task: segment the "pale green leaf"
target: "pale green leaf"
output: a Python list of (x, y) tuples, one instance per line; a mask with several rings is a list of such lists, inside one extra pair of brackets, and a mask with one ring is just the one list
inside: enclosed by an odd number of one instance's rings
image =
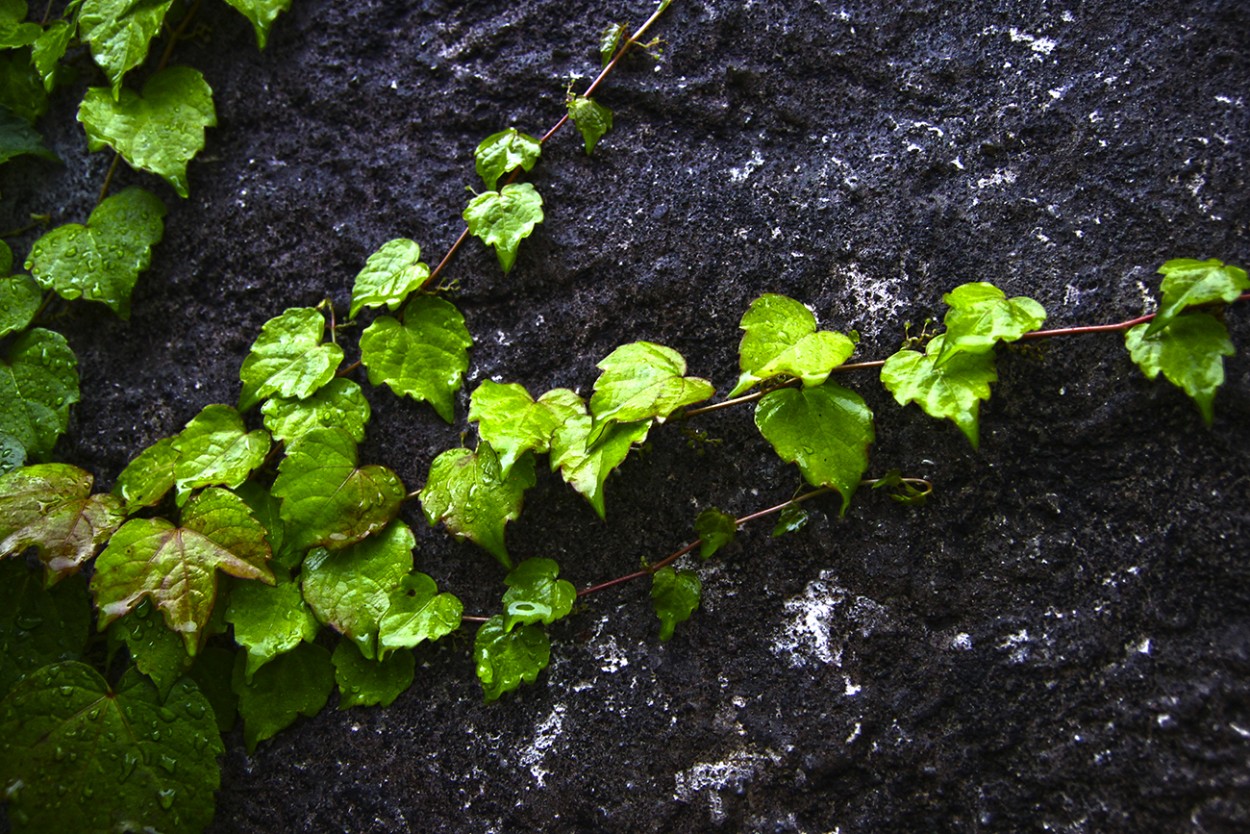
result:
[(253, 24), (259, 48), (263, 50), (266, 46), (270, 28), (279, 14), (288, 10), (291, 4), (291, 0), (226, 0), (226, 2), (245, 16)]
[(0, 560), (0, 699), (19, 681), (41, 667), (65, 660), (77, 659), (87, 647), (92, 614), (84, 580), (78, 576), (45, 591), (40, 573), (29, 569), (22, 559)]
[(398, 588), (391, 592), (389, 606), (379, 623), (378, 658), (385, 659), (389, 653), (398, 649), (413, 648), (425, 641), (436, 641), (460, 628), (464, 605), (451, 593), (438, 593), (436, 582), (426, 574), (415, 572), (403, 577)]
[(654, 572), (651, 593), (653, 608), (661, 623), (660, 636), (661, 641), (668, 641), (673, 635), (675, 626), (687, 620), (698, 607), (701, 599), (702, 584), (696, 573), (686, 570), (678, 571), (671, 567), (666, 567)]
[(619, 23), (612, 23), (601, 32), (599, 46), (599, 51), (601, 59), (601, 66), (606, 67), (610, 63), (625, 36), (625, 27)]
[(944, 319), (946, 330), (940, 351), (930, 350), (938, 363), (945, 363), (959, 353), (983, 354), (991, 351), (997, 343), (1015, 341), (1028, 332), (1038, 329), (1045, 320), (1047, 314), (1041, 304), (1028, 297), (1007, 298), (1003, 292), (989, 283), (978, 282), (961, 285), (942, 297), (950, 307)]
[(1194, 401), (1207, 425), (1213, 422), (1213, 403), (1216, 392), (1224, 381), (1223, 357), (1235, 355), (1235, 348), (1223, 323), (1206, 313), (1191, 313), (1173, 318), (1165, 329), (1156, 336), (1147, 336), (1149, 324), (1137, 325), (1126, 333), (1126, 345), (1132, 359), (1149, 379), (1154, 380), (1160, 372), (1171, 382), (1185, 391)]
[(900, 350), (888, 359), (882, 367), (880, 377), (883, 384), (901, 406), (913, 401), (932, 417), (950, 419), (965, 435), (974, 448), (979, 447), (979, 403), (990, 398), (990, 384), (997, 381), (994, 353), (950, 353), (944, 361), (938, 360), (943, 354), (943, 336), (936, 336), (928, 345), (925, 353), (909, 350)]
[(584, 96), (577, 95), (569, 98), (567, 104), (569, 116), (582, 135), (587, 155), (592, 154), (597, 142), (612, 128), (613, 115), (611, 110)]
[(550, 642), (541, 626), (527, 625), (511, 630), (506, 629), (503, 615), (496, 615), (481, 625), (475, 637), (473, 655), (477, 675), (487, 702), (497, 700), (502, 694), (516, 689), (523, 683), (534, 683), (540, 673), (550, 662)]
[(8, 787), (8, 817), (15, 833), (157, 831), (167, 834), (198, 834), (210, 824), (214, 809), (214, 794), (220, 782), (217, 758), (225, 751), (209, 703), (189, 679), (180, 680), (163, 700), (150, 680), (131, 669), (114, 688), (93, 668), (75, 661), (44, 667), (17, 685), (0, 705), (0, 783)]
[(129, 515), (141, 508), (157, 505), (175, 484), (175, 468), (179, 457), (174, 445), (175, 437), (161, 439), (145, 449), (129, 463), (115, 481), (112, 493), (122, 500), (125, 511)]
[(238, 696), (238, 710), (244, 722), (244, 738), (249, 753), (253, 752), (259, 742), (267, 739), (294, 723), (299, 716), (314, 717), (325, 705), (334, 686), (334, 670), (329, 651), (312, 643), (302, 643), (293, 650), (282, 654), (256, 671), (250, 681), (246, 679), (244, 654), (239, 654), (232, 674), (232, 687)]
[(1244, 292), (1250, 289), (1250, 281), (1245, 270), (1232, 265), (1227, 265), (1217, 259), (1202, 261), (1194, 259), (1173, 259), (1164, 263), (1158, 272), (1164, 276), (1161, 284), (1162, 300), (1158, 313), (1145, 332), (1145, 336), (1154, 336), (1166, 327), (1180, 313), (1188, 307), (1220, 301), (1232, 304)]
[(34, 548), (46, 569), (48, 583), (52, 584), (77, 571), (125, 520), (118, 498), (107, 494), (91, 494), (93, 475), (68, 464), (42, 464), (17, 469), (0, 477), (0, 556), (19, 556), (28, 548)]
[(411, 651), (398, 651), (383, 659), (366, 658), (356, 644), (348, 640), (341, 640), (331, 657), (335, 668), (335, 677), (340, 693), (339, 710), (357, 706), (389, 706), (414, 682), (415, 656)]
[(737, 522), (734, 517), (715, 508), (709, 508), (702, 511), (696, 519), (694, 526), (700, 540), (700, 555), (701, 559), (707, 559), (734, 540), (737, 530)]
[(505, 525), (521, 513), (524, 491), (535, 484), (533, 456), (527, 456), (518, 461), (506, 478), (502, 474), (498, 457), (488, 442), (482, 441), (475, 452), (465, 448), (452, 449), (441, 453), (432, 463), (426, 485), (419, 495), (425, 517), (432, 527), (441, 521), (457, 540), (468, 539), (494, 555), (504, 567), (511, 568), (511, 561), (505, 545)]
[(357, 443), (364, 439), (366, 425), (371, 415), (371, 408), (359, 385), (347, 378), (335, 378), (306, 399), (270, 398), (261, 407), (264, 423), (275, 439), (288, 444), (314, 429), (335, 427), (344, 429)]
[(558, 579), (560, 566), (553, 560), (544, 558), (531, 558), (520, 563), (507, 575), (504, 581), (508, 588), (503, 597), (505, 629), (510, 632), (518, 625), (526, 625), (539, 623), (550, 624), (569, 615), (577, 596), (575, 587), (567, 581)]
[(476, 171), (481, 178), (487, 189), (494, 191), (500, 177), (518, 168), (528, 171), (532, 169), (540, 157), (542, 149), (538, 140), (513, 128), (509, 128), (490, 136), (479, 144), (474, 153)]
[(42, 136), (29, 122), (10, 110), (7, 106), (0, 105), (0, 164), (22, 155), (31, 155), (50, 161), (60, 161), (56, 155), (44, 146)]
[(506, 275), (514, 265), (521, 240), (527, 238), (533, 231), (535, 225), (543, 221), (542, 198), (530, 183), (504, 185), (501, 191), (488, 191), (478, 195), (469, 202), (462, 215), (470, 232), (488, 245), (494, 247), (502, 270)]
[(468, 420), (477, 423), (479, 435), (498, 453), (502, 473), (505, 478), (515, 462), (527, 452), (545, 453), (549, 450), (552, 435), (561, 425), (565, 412), (542, 399), (534, 401), (524, 387), (515, 383), (501, 384), (485, 379), (471, 395)]
[(235, 409), (227, 405), (215, 404), (203, 408), (170, 443), (178, 456), (174, 469), (178, 503), (183, 504), (192, 490), (209, 485), (239, 486), (262, 464), (271, 446), (269, 434), (261, 429), (248, 432), (241, 417)]
[(784, 461), (797, 463), (805, 479), (814, 487), (834, 487), (841, 495), (845, 512), (867, 466), (867, 450), (875, 437), (872, 412), (859, 395), (834, 383), (828, 382), (818, 387), (797, 389), (787, 388), (773, 391), (760, 400), (755, 415), (755, 424)]
[(82, 298), (103, 303), (124, 319), (129, 317), (131, 293), (139, 275), (150, 267), (152, 247), (163, 237), (165, 208), (157, 197), (139, 188), (129, 188), (104, 200), (91, 213), (87, 225), (69, 224), (47, 232), (34, 243), (25, 266), (42, 288), (52, 290), (67, 300)]
[(167, 628), (161, 616), (153, 611), (150, 603), (146, 600), (132, 611), (112, 623), (108, 630), (110, 647), (118, 643), (125, 645), (136, 668), (151, 679), (162, 698), (168, 694), (176, 681), (191, 668), (195, 660), (187, 652), (182, 637)]
[(604, 486), (609, 474), (624, 461), (633, 447), (644, 442), (652, 424), (649, 419), (633, 423), (616, 423), (608, 425), (592, 445), (589, 441), (593, 425), (584, 401), (575, 393), (566, 389), (555, 389), (539, 397), (541, 401), (554, 408), (562, 415), (560, 424), (552, 436), (550, 461), (552, 470), (559, 469), (564, 480), (588, 501), (600, 518), (606, 517)]
[(589, 406), (595, 424), (591, 434), (591, 443), (597, 442), (606, 426), (611, 423), (626, 423), (653, 419), (660, 423), (678, 409), (711, 398), (715, 389), (706, 379), (685, 376), (686, 362), (679, 352), (662, 345), (641, 341), (619, 346), (596, 366), (603, 371), (595, 383)]
[(389, 316), (380, 316), (362, 333), (360, 341), (361, 361), (367, 370), (370, 383), (376, 386), (384, 383), (397, 393), (430, 403), (441, 417), (450, 424), (454, 418), (454, 394), (459, 389), (468, 366), (468, 348), (473, 345), (462, 315), (451, 303), (433, 296), (419, 296), (406, 305), (401, 321)]
[(761, 381), (784, 375), (800, 379), (806, 387), (822, 384), (834, 368), (844, 363), (854, 351), (855, 343), (845, 335), (832, 331), (818, 331), (815, 315), (801, 303), (781, 295), (765, 294), (753, 302), (741, 320), (740, 327), (745, 332), (739, 348), (741, 376), (728, 397), (736, 397)]
[(79, 384), (76, 357), (63, 336), (57, 332), (41, 329), (33, 329), (19, 335), (8, 347), (7, 355), (0, 357), (0, 432), (11, 436), (22, 445), (27, 459), (44, 459), (50, 454), (57, 440), (67, 427), (70, 406), (79, 401)]
[(790, 506), (779, 513), (778, 520), (772, 531), (772, 537), (776, 538), (799, 531), (809, 522), (809, 513), (800, 506)]
[(266, 322), (241, 367), (240, 378), (243, 384), (238, 407), (244, 412), (268, 396), (302, 399), (310, 396), (332, 379), (343, 358), (343, 350), (334, 343), (324, 343), (325, 317), (315, 308), (290, 308)]
[(118, 92), (124, 75), (131, 69), (142, 64), (147, 56), (151, 41), (160, 31), (173, 0), (84, 0), (79, 15), (79, 29), (82, 40), (89, 45), (96, 64), (103, 69), (111, 84), (114, 95)]
[(354, 281), (349, 316), (354, 319), (362, 308), (386, 307), (393, 311), (397, 309), (411, 293), (421, 288), (429, 278), (430, 271), (428, 266), (420, 260), (420, 249), (417, 243), (408, 239), (396, 239), (387, 242), (368, 258), (364, 267)]
[(273, 586), (250, 581), (239, 582), (232, 587), (227, 606), (225, 618), (232, 626), (235, 641), (246, 649), (245, 680), (252, 681), (255, 671), (274, 658), (297, 647), (300, 643), (314, 641), (319, 629), (319, 623), (310, 608), (306, 605), (298, 585), (281, 577)]
[(316, 546), (338, 549), (349, 546), (386, 527), (397, 514), (407, 491), (392, 470), (376, 465), (358, 466), (356, 445), (345, 429), (314, 429), (291, 444), (272, 488), (273, 495), (282, 500), (281, 516), (291, 537), (289, 545), (300, 552)]

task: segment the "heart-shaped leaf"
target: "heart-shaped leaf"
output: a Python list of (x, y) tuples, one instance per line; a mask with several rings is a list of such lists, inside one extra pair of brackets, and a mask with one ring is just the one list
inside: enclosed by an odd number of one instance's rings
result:
[(47, 457), (68, 424), (70, 406), (79, 401), (79, 385), (76, 357), (63, 336), (53, 331), (34, 329), (21, 334), (10, 344), (7, 356), (0, 357), (0, 435), (10, 436), (23, 447), (25, 458), (43, 459)]

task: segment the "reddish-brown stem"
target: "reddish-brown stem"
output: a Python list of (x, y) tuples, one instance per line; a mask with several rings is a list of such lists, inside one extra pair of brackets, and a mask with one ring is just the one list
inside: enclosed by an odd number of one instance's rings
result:
[(339, 369), (336, 373), (336, 377), (343, 377), (351, 374), (362, 366), (362, 362), (358, 359), (357, 361), (343, 368)]
[(166, 67), (171, 59), (174, 47), (184, 34), (189, 24), (196, 17), (203, 0), (196, 0), (180, 21), (178, 25), (172, 33), (163, 51), (156, 70), (160, 71)]

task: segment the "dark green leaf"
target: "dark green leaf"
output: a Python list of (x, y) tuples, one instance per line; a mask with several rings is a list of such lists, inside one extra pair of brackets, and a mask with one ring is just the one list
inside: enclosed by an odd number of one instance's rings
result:
[(265, 487), (253, 481), (248, 481), (234, 491), (247, 505), (256, 519), (266, 529), (266, 538), (273, 554), (271, 564), (285, 571), (283, 577), (287, 576), (299, 566), (305, 554), (291, 546), (292, 536), (288, 534), (280, 513), (281, 502)]
[(509, 589), (503, 596), (505, 630), (512, 631), (516, 626), (540, 623), (550, 624), (568, 615), (576, 598), (576, 590), (571, 583), (558, 579), (559, 567), (554, 560), (543, 558), (532, 558), (522, 562), (506, 576), (505, 583)]
[(504, 185), (501, 191), (488, 191), (474, 197), (467, 206), (462, 215), (470, 232), (488, 245), (494, 247), (502, 270), (506, 275), (514, 265), (521, 240), (531, 235), (535, 226), (543, 221), (542, 198), (530, 183)]
[(355, 706), (388, 706), (413, 683), (416, 657), (411, 651), (397, 651), (384, 660), (366, 658), (355, 643), (341, 639), (332, 656), (336, 680), (340, 693), (339, 709), (346, 709)]
[(1008, 299), (1003, 292), (989, 283), (978, 282), (961, 285), (942, 297), (950, 307), (944, 319), (946, 330), (940, 352), (931, 348), (927, 351), (935, 357), (938, 364), (943, 364), (959, 353), (983, 354), (991, 351), (999, 341), (1009, 342), (1017, 340), (1027, 332), (1038, 329), (1045, 320), (1046, 313), (1042, 305), (1032, 299), (1024, 296)]
[(0, 705), (0, 783), (8, 786), (9, 816), (15, 834), (53, 832), (161, 831), (170, 834), (197, 834), (206, 828), (213, 817), (214, 797), (220, 778), (216, 759), (224, 750), (209, 703), (190, 680), (183, 678), (163, 701), (149, 680), (131, 669), (113, 690), (99, 673), (82, 663), (68, 662), (42, 668), (15, 687)]
[(237, 720), (237, 696), (231, 688), (232, 671), (235, 661), (235, 653), (230, 650), (210, 645), (202, 649), (188, 675), (199, 687), (201, 692), (211, 705), (219, 732), (225, 734), (232, 730)]
[(58, 157), (44, 146), (42, 136), (30, 123), (4, 106), (0, 105), (0, 165), (20, 155), (32, 155), (50, 161), (59, 161)]
[(129, 463), (116, 480), (112, 492), (122, 500), (124, 509), (128, 515), (143, 507), (156, 506), (175, 484), (175, 468), (178, 461), (178, 453), (173, 446), (175, 437), (161, 439), (145, 449)]
[(238, 710), (244, 721), (244, 737), (249, 753), (254, 752), (257, 744), (289, 726), (301, 715), (312, 718), (324, 707), (334, 686), (334, 668), (328, 651), (314, 644), (302, 643), (293, 650), (280, 655), (259, 669), (250, 681), (246, 680), (244, 654), (240, 653), (236, 660), (231, 684), (238, 697)]
[(488, 190), (495, 190), (499, 178), (517, 168), (521, 168), (525, 171), (531, 170), (541, 156), (542, 147), (537, 139), (514, 129), (510, 128), (490, 136), (481, 142), (475, 151), (475, 169)]
[(300, 399), (307, 398), (333, 379), (336, 369), (343, 359), (342, 349), (333, 343), (323, 343), (325, 320), (321, 312), (312, 308), (291, 308), (266, 322), (241, 367), (240, 376), (243, 385), (238, 408), (244, 412), (268, 396)]
[(129, 613), (112, 623), (109, 629), (109, 644), (117, 642), (125, 645), (135, 666), (152, 680), (162, 698), (167, 696), (175, 682), (192, 667), (194, 660), (187, 652), (182, 637), (167, 628), (162, 617), (154, 612), (149, 602), (146, 600)]
[(979, 447), (979, 402), (990, 398), (990, 384), (998, 380), (993, 352), (978, 353), (966, 352), (945, 354), (947, 359), (939, 360), (944, 352), (944, 336), (939, 335), (929, 342), (924, 354), (910, 350), (902, 350), (887, 359), (881, 370), (881, 381), (901, 406), (914, 401), (929, 415), (938, 419), (949, 418), (964, 433), (974, 448)]
[(737, 521), (733, 516), (714, 508), (708, 508), (699, 514), (695, 522), (695, 529), (700, 539), (700, 558), (708, 559), (726, 545), (734, 540), (737, 530)]
[(178, 503), (183, 504), (191, 491), (208, 485), (222, 485), (233, 488), (243, 483), (253, 471), (263, 463), (271, 445), (268, 433), (263, 430), (247, 431), (242, 419), (236, 410), (226, 405), (215, 404), (207, 406), (189, 422), (180, 434), (171, 439), (171, 445), (178, 456), (174, 469)]
[(596, 365), (603, 372), (596, 381), (589, 406), (595, 425), (591, 435), (591, 443), (598, 442), (604, 427), (611, 423), (626, 423), (654, 419), (660, 423), (678, 409), (711, 398), (715, 389), (706, 379), (685, 376), (686, 362), (679, 352), (661, 345), (642, 341), (620, 346)]
[(86, 647), (91, 623), (91, 610), (85, 580), (77, 576), (46, 590), (42, 586), (40, 574), (27, 568), (22, 559), (0, 560), (0, 699), (4, 696), (16, 683), (42, 666), (78, 658)]
[(362, 308), (386, 307), (394, 311), (406, 300), (409, 294), (421, 288), (429, 278), (430, 268), (420, 260), (420, 249), (417, 243), (408, 239), (396, 239), (387, 242), (367, 259), (365, 266), (355, 279), (349, 315), (353, 319)]
[(344, 429), (358, 443), (365, 437), (365, 427), (371, 415), (371, 408), (359, 385), (348, 378), (335, 378), (306, 399), (270, 398), (261, 407), (265, 425), (275, 439), (288, 444), (314, 429), (336, 427)]
[(47, 92), (38, 73), (32, 65), (31, 52), (27, 48), (10, 51), (0, 52), (0, 109), (6, 109), (29, 124), (33, 124), (47, 109), (48, 103)]
[(612, 128), (613, 115), (611, 110), (584, 96), (571, 96), (567, 102), (569, 116), (582, 135), (587, 155), (592, 154), (597, 142)]
[(813, 486), (835, 488), (841, 495), (845, 512), (867, 466), (867, 449), (875, 438), (872, 412), (859, 395), (834, 383), (828, 382), (818, 387), (797, 389), (787, 388), (773, 391), (760, 400), (755, 415), (756, 425), (784, 461), (797, 463), (806, 480)]
[(406, 305), (401, 321), (389, 316), (380, 316), (362, 333), (360, 341), (361, 361), (367, 369), (370, 383), (376, 386), (384, 383), (398, 394), (429, 402), (443, 419), (450, 423), (454, 418), (454, 394), (459, 389), (468, 366), (468, 349), (473, 345), (462, 315), (451, 303), (433, 296), (419, 296)]
[(103, 303), (124, 319), (129, 317), (131, 293), (139, 275), (150, 266), (152, 248), (163, 236), (165, 207), (153, 194), (136, 188), (129, 188), (104, 200), (92, 211), (87, 225), (69, 224), (48, 232), (35, 242), (25, 265), (42, 288), (53, 290), (67, 300), (82, 298)]
[(50, 23), (37, 39), (32, 46), (32, 65), (42, 80), (45, 90), (50, 93), (55, 86), (60, 75), (60, 62), (66, 52), (75, 32), (75, 27), (66, 20), (58, 20)]
[(495, 700), (505, 693), (516, 689), (523, 683), (534, 683), (541, 672), (550, 662), (550, 642), (541, 626), (527, 625), (511, 630), (506, 629), (504, 616), (496, 615), (480, 626), (475, 638), (473, 654), (477, 674), (487, 703)]
[(0, 357), (0, 432), (11, 436), (21, 443), (28, 459), (44, 459), (50, 454), (57, 440), (67, 427), (70, 406), (79, 401), (79, 384), (76, 357), (63, 336), (56, 332), (37, 328), (20, 334), (9, 346), (7, 356)]
[(1215, 302), (1233, 303), (1244, 292), (1250, 289), (1250, 282), (1244, 269), (1213, 259), (1202, 261), (1191, 259), (1173, 259), (1164, 263), (1158, 272), (1164, 276), (1161, 286), (1163, 300), (1158, 312), (1145, 332), (1145, 336), (1154, 336), (1165, 328), (1180, 313), (1188, 307)]
[(552, 435), (561, 425), (565, 410), (553, 406), (543, 398), (534, 401), (524, 387), (515, 383), (502, 384), (485, 379), (471, 395), (468, 420), (479, 423), (478, 431), (481, 438), (491, 444), (498, 454), (502, 475), (506, 478), (515, 462), (527, 452), (546, 453), (549, 449)]
[(124, 74), (143, 63), (147, 55), (151, 40), (159, 33), (172, 0), (84, 0), (79, 15), (79, 29), (82, 40), (89, 45), (96, 64), (104, 70), (111, 83), (113, 94), (117, 96)]
[(0, 475), (6, 474), (22, 466), (26, 459), (26, 449), (13, 435), (0, 431)]
[(576, 394), (566, 389), (556, 389), (543, 395), (540, 400), (562, 413), (561, 423), (553, 435), (550, 449), (552, 470), (559, 468), (565, 481), (586, 498), (601, 519), (605, 517), (604, 485), (609, 474), (624, 461), (633, 447), (645, 441), (651, 426), (651, 420), (629, 423), (610, 424), (592, 445), (589, 440), (592, 429), (592, 421), (586, 410), (586, 403)]
[(673, 635), (675, 626), (687, 620), (699, 606), (702, 588), (701, 581), (693, 571), (678, 571), (671, 567), (666, 567), (654, 572), (651, 595), (654, 610), (661, 623), (660, 634), (661, 641), (668, 641)]
[(774, 538), (799, 531), (806, 525), (809, 519), (808, 511), (798, 506), (790, 506), (780, 512), (777, 522), (773, 529), (772, 534)]
[(255, 671), (274, 658), (297, 647), (302, 642), (310, 642), (316, 638), (319, 626), (315, 616), (305, 603), (298, 584), (281, 578), (272, 586), (250, 581), (239, 582), (232, 587), (225, 616), (232, 626), (235, 641), (246, 649), (245, 680), (252, 681)]
[(395, 649), (413, 648), (423, 642), (437, 640), (460, 628), (463, 604), (450, 593), (438, 593), (435, 581), (424, 573), (414, 572), (402, 578), (399, 587), (391, 592), (389, 606), (379, 624), (378, 657), (383, 660)]
[(815, 315), (801, 303), (782, 295), (766, 294), (754, 301), (741, 321), (740, 328), (745, 332), (740, 344), (740, 367), (742, 372), (738, 382), (728, 396), (736, 397), (761, 381), (784, 375), (801, 379), (805, 387), (822, 384), (834, 368), (844, 363), (854, 351), (855, 343), (845, 335), (832, 331), (818, 331)]
[(1224, 324), (1206, 313), (1192, 313), (1173, 318), (1165, 329), (1156, 336), (1147, 336), (1149, 324), (1137, 325), (1126, 333), (1126, 345), (1133, 360), (1151, 381), (1161, 372), (1171, 382), (1185, 391), (1194, 401), (1208, 426), (1213, 422), (1213, 403), (1216, 392), (1224, 381), (1223, 356), (1234, 356), (1235, 350)]
[(280, 13), (288, 11), (292, 0), (226, 0), (226, 2), (245, 16), (253, 24), (259, 48), (263, 50), (266, 45), (269, 31), (274, 21)]
[(28, 10), (25, 0), (3, 0), (0, 4), (0, 49), (12, 49), (30, 45), (36, 40), (42, 31), (41, 27), (35, 23), (26, 22)]

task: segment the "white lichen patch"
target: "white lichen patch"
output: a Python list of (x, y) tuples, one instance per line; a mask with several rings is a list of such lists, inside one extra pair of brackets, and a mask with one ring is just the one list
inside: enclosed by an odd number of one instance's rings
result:
[(549, 772), (542, 765), (547, 755), (559, 739), (563, 729), (563, 719), (566, 708), (563, 704), (557, 704), (546, 718), (535, 726), (533, 739), (517, 754), (520, 765), (529, 769), (539, 788), (545, 787), (545, 779)]
[(729, 176), (731, 181), (735, 183), (740, 183), (749, 178), (752, 173), (764, 164), (764, 159), (758, 150), (752, 150), (751, 157), (739, 167), (733, 167), (729, 169)]
[(853, 328), (859, 331), (865, 343), (871, 343), (879, 340), (885, 328), (896, 329), (905, 304), (902, 298), (902, 282), (898, 276), (870, 274), (857, 262), (835, 265), (829, 274), (832, 281), (843, 284), (850, 292), (853, 310), (840, 310), (836, 316), (821, 317), (830, 319), (826, 324), (822, 319), (822, 327), (843, 331)]
[(718, 761), (698, 763), (674, 776), (675, 783), (673, 797), (677, 801), (690, 803), (697, 794), (704, 794), (712, 820), (717, 823), (724, 822), (725, 814), (721, 793), (728, 790), (740, 793), (751, 780), (768, 764), (779, 765), (781, 757), (770, 749), (760, 753), (741, 749)]
[[(819, 579), (808, 584), (803, 594), (786, 601), (784, 608), (786, 620), (774, 634), (771, 651), (794, 669), (815, 664), (842, 667), (842, 636), (857, 631), (865, 637), (890, 618), (888, 610), (875, 601), (863, 596), (855, 596), (837, 584), (832, 571), (822, 571)], [(860, 689), (847, 678), (846, 695), (853, 695)]]

